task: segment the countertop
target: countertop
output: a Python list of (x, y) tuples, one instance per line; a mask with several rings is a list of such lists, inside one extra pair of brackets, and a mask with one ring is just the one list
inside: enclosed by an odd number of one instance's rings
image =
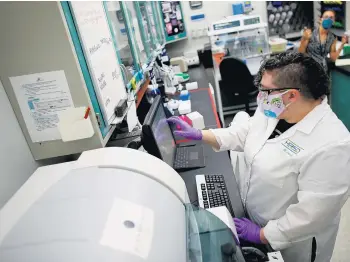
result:
[(350, 76), (350, 65), (344, 66), (336, 66), (335, 63), (328, 58), (327, 57), (327, 62), (328, 68), (330, 71), (335, 70), (339, 71), (340, 72)]
[(349, 76), (350, 76), (350, 65), (344, 66), (335, 66), (334, 62), (333, 65), (331, 69), (336, 70)]

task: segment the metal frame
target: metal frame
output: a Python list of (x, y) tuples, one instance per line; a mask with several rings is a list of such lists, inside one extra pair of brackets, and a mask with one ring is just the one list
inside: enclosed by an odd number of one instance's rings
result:
[(143, 67), (140, 65), (139, 50), (137, 44), (135, 43), (135, 39), (132, 23), (131, 25), (131, 20), (130, 18), (128, 9), (124, 1), (119, 1), (119, 2), (124, 19), (124, 23), (127, 34), (129, 44), (131, 44), (130, 48), (134, 62), (134, 66), (136, 66), (135, 71), (139, 72), (138, 71)]
[[(153, 50), (156, 50), (157, 48), (156, 42), (155, 41), (157, 37), (158, 36), (153, 36), (151, 28), (152, 28), (152, 26), (150, 20), (150, 16), (148, 14), (146, 6), (150, 3), (146, 1), (138, 1), (139, 6), (141, 3), (144, 7), (146, 12), (146, 21), (149, 29), (149, 33), (151, 37), (151, 41), (153, 46), (152, 47)], [(142, 15), (141, 8), (140, 9), (141, 18), (142, 20)]]
[(135, 1), (134, 3), (134, 7), (137, 15), (137, 18), (139, 26), (144, 47), (146, 51), (147, 58), (147, 62), (149, 62), (152, 58), (152, 52), (151, 48), (152, 48), (151, 44), (152, 40), (146, 35), (142, 21), (143, 20), (139, 3), (139, 1)]
[(161, 23), (159, 15), (157, 2), (151, 2), (152, 11), (155, 19), (155, 23), (157, 35), (158, 44), (161, 46), (165, 40), (164, 41), (164, 36), (163, 32), (161, 28)]

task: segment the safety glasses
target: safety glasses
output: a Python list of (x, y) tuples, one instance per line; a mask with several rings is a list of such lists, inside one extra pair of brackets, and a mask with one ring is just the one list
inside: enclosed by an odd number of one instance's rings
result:
[(279, 91), (292, 90), (296, 90), (300, 91), (300, 88), (278, 88), (272, 89), (262, 88), (260, 87), (258, 88), (259, 92), (263, 93), (267, 95), (269, 95), (273, 92)]

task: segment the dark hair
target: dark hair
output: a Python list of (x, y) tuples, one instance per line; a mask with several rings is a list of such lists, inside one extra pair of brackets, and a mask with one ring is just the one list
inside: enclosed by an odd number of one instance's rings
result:
[(254, 82), (257, 87), (259, 86), (263, 75), (265, 71), (272, 71), (275, 73), (274, 84), (280, 88), (299, 88), (302, 95), (307, 98), (313, 99), (317, 99), (329, 93), (329, 79), (323, 67), (311, 57), (305, 54), (296, 52), (284, 52), (268, 59), (263, 62), (256, 77)]
[(336, 11), (331, 9), (327, 9), (329, 10), (323, 10), (325, 11), (321, 14), (321, 18), (322, 18), (325, 12), (329, 11), (333, 13), (335, 18), (336, 16)]

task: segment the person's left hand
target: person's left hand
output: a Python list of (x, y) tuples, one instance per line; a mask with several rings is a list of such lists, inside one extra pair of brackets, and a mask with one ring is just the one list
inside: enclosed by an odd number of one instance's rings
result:
[(343, 34), (342, 39), (341, 41), (343, 45), (348, 43), (348, 36), (344, 35)]
[(234, 222), (236, 227), (239, 238), (250, 242), (258, 244), (262, 244), (263, 243), (260, 238), (260, 232), (261, 228), (257, 225), (250, 221), (249, 219), (245, 218), (242, 219), (234, 218)]

